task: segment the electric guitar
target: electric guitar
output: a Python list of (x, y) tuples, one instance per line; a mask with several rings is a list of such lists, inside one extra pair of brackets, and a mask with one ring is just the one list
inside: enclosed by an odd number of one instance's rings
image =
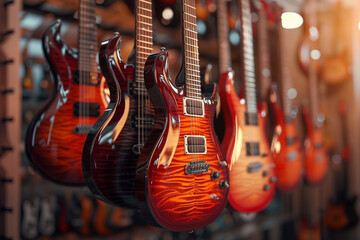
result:
[[(325, 146), (323, 143), (323, 139), (321, 127), (318, 116), (319, 111), (318, 94), (318, 81), (317, 77), (318, 73), (318, 59), (310, 56), (310, 52), (318, 47), (317, 44), (318, 33), (316, 29), (316, 15), (314, 13), (308, 15), (308, 23), (310, 27), (309, 34), (312, 34), (312, 40), (308, 42), (307, 50), (309, 54), (308, 63), (306, 70), (309, 81), (309, 88), (311, 107), (307, 104), (303, 106), (302, 112), (306, 128), (306, 137), (304, 147), (304, 161), (305, 179), (308, 183), (315, 184), (319, 183), (325, 176), (328, 166), (328, 157)], [(314, 7), (315, 1), (309, 0), (307, 6), (308, 8), (313, 9)]]
[(324, 57), (323, 62), (320, 73), (321, 77), (320, 79), (326, 83), (331, 84), (336, 84), (341, 83), (345, 81), (350, 78), (349, 69), (349, 65), (347, 59), (347, 53), (345, 49), (340, 52), (338, 45), (341, 41), (339, 36), (342, 36), (339, 30), (343, 28), (341, 28), (341, 18), (342, 20), (341, 14), (344, 9), (342, 5), (341, 1), (337, 1), (334, 16), (335, 14), (335, 20), (333, 25), (334, 29), (334, 33), (332, 37), (334, 39), (331, 47), (335, 52), (332, 53), (332, 55)]
[(258, 109), (256, 97), (254, 55), (253, 50), (252, 23), (250, 9), (250, 4), (248, 0), (240, 0), (241, 33), (242, 35), (240, 44), (242, 64), (242, 76), (245, 86), (239, 98), (234, 87), (234, 81), (232, 72), (222, 74), (219, 81), (222, 109), (224, 113), (225, 123), (225, 134), (222, 144), (229, 168), (230, 176), (229, 205), (231, 208), (241, 212), (248, 213), (259, 211), (266, 207), (274, 195), (276, 178), (274, 175), (274, 164), (267, 141), (265, 134), (265, 118), (267, 113), (263, 105)]
[(39, 220), (38, 224), (39, 232), (42, 236), (50, 236), (54, 234), (56, 230), (55, 207), (56, 209), (56, 200), (55, 196), (51, 195), (53, 196), (46, 196), (41, 198), (40, 201), (40, 211)]
[(105, 112), (95, 124), (90, 131), (85, 143), (83, 151), (83, 172), (89, 188), (96, 197), (113, 205), (129, 208), (137, 208), (137, 202), (134, 191), (135, 171), (138, 158), (154, 123), (154, 118), (149, 99), (145, 88), (143, 71), (146, 58), (152, 52), (152, 0), (136, 0), (136, 31), (135, 54), (135, 65), (126, 64), (121, 60), (119, 48), (120, 38), (118, 34), (110, 40), (102, 43), (99, 55), (101, 68), (109, 87), (111, 100)]
[(32, 199), (27, 199), (23, 201), (22, 206), (22, 212), (21, 227), (20, 232), (22, 237), (26, 239), (32, 239), (39, 235), (38, 228), (38, 216), (40, 208), (40, 200), (37, 196)]
[(319, 29), (316, 23), (316, 16), (315, 9), (318, 9), (314, 6), (316, 1), (312, 0), (307, 0), (305, 4), (305, 8), (307, 8), (310, 13), (306, 16), (302, 15), (304, 20), (303, 27), (304, 33), (299, 45), (297, 55), (299, 64), (302, 70), (305, 74), (309, 74), (309, 69), (311, 64), (313, 64), (314, 70), (317, 74), (320, 70), (320, 57), (311, 56), (311, 51), (315, 49), (314, 46), (317, 46), (319, 41)]
[(335, 159), (338, 161), (333, 161), (333, 169), (335, 192), (335, 196), (329, 204), (324, 218), (326, 225), (331, 229), (340, 231), (351, 227), (356, 226), (359, 219), (356, 209), (357, 195), (349, 197), (348, 189), (349, 179), (349, 173), (348, 168), (350, 157), (350, 150), (348, 140), (346, 125), (346, 113), (347, 111), (345, 102), (339, 102), (339, 112), (341, 119), (341, 126), (343, 142), (343, 147), (340, 159)]
[(45, 178), (62, 185), (79, 186), (85, 185), (81, 162), (81, 152), (87, 135), (91, 127), (100, 116), (107, 105), (106, 99), (104, 94), (105, 82), (98, 73), (96, 59), (96, 33), (95, 0), (81, 0), (79, 14), (79, 50), (77, 54), (62, 41), (60, 33), (61, 21), (56, 23), (46, 31), (43, 37), (43, 50), (54, 77), (54, 90), (52, 96), (42, 109), (35, 115), (28, 128), (25, 142), (26, 152), (33, 167)]
[[(229, 183), (227, 166), (213, 128), (213, 117), (215, 112), (217, 88), (213, 84), (212, 89), (208, 88), (209, 95), (203, 95), (201, 91), (199, 56), (196, 27), (196, 15), (195, 0), (182, 0), (183, 67), (177, 78), (177, 86), (171, 81), (168, 70), (168, 53), (163, 48), (161, 53), (150, 55), (145, 64), (145, 84), (155, 111), (155, 124), (152, 132), (141, 153), (136, 169), (136, 192), (138, 200), (138, 206), (143, 217), (148, 223), (175, 231), (188, 231), (202, 227), (213, 221), (223, 210), (227, 201)], [(180, 87), (180, 83), (185, 85)]]
[(276, 125), (274, 135), (271, 146), (271, 150), (275, 163), (275, 172), (277, 179), (277, 187), (282, 191), (291, 191), (295, 189), (301, 181), (303, 168), (303, 155), (301, 149), (301, 144), (299, 140), (296, 128), (296, 121), (297, 109), (292, 106), (290, 101), (289, 94), (291, 91), (291, 78), (289, 72), (290, 70), (288, 64), (288, 51), (286, 46), (287, 38), (285, 31), (281, 25), (281, 16), (282, 10), (278, 4), (273, 7), (275, 8), (279, 48), (277, 52), (279, 55), (278, 63), (279, 68), (278, 69), (280, 80), (281, 96), (279, 96), (277, 84), (273, 84), (269, 92), (269, 96), (270, 108), (273, 113)]

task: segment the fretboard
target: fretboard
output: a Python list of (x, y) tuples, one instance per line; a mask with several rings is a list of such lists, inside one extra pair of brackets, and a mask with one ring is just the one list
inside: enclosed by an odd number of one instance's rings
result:
[(201, 86), (200, 73), (199, 58), (198, 43), (197, 32), (196, 15), (195, 0), (183, 0), (182, 8), (183, 16), (183, 45), (184, 57), (185, 77), (186, 97), (192, 98), (201, 99)]
[(89, 74), (82, 74), (82, 72), (97, 72), (96, 54), (98, 50), (97, 45), (96, 37), (97, 37), (96, 31), (97, 29), (96, 25), (95, 4), (95, 0), (80, 0), (79, 7), (79, 39), (78, 43), (79, 53), (79, 58), (78, 67), (80, 71), (83, 76), (79, 79), (81, 84), (87, 84), (90, 82), (90, 78)]
[(266, 99), (267, 95), (267, 92), (270, 87), (271, 83), (271, 74), (270, 65), (269, 46), (268, 42), (269, 42), (267, 27), (267, 15), (262, 4), (258, 15), (258, 52), (260, 53), (259, 60), (259, 75), (258, 75), (260, 79), (260, 95), (262, 99)]
[(219, 61), (220, 73), (226, 72), (231, 67), (230, 48), (228, 38), (229, 29), (228, 24), (228, 20), (227, 5), (226, 7), (227, 0), (218, 0), (217, 16), (218, 32), (218, 41), (219, 57)]
[(136, 73), (135, 82), (139, 83), (139, 87), (145, 89), (144, 82), (144, 68), (145, 62), (147, 58), (151, 53), (153, 49), (153, 43), (152, 20), (152, 0), (137, 0), (136, 3), (136, 58), (135, 63)]
[(250, 5), (249, 0), (239, 0), (241, 21), (241, 27), (242, 39), (240, 44), (242, 73), (243, 78), (245, 86), (245, 92), (246, 108), (247, 112), (256, 113), (257, 111), (256, 91), (255, 74), (254, 54), (253, 47), (252, 21), (250, 9)]

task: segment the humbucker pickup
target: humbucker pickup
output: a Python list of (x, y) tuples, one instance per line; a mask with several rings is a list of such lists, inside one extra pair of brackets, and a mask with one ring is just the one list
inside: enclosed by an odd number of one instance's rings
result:
[(100, 104), (98, 103), (79, 102), (78, 102), (75, 102), (73, 107), (75, 108), (73, 110), (74, 116), (79, 117), (79, 116), (84, 117), (99, 117), (100, 115)]
[(205, 136), (193, 135), (186, 135), (184, 136), (185, 154), (206, 154), (207, 152), (206, 142), (206, 138)]
[(204, 104), (203, 100), (201, 100), (189, 98), (184, 97), (183, 100), (183, 111), (184, 115), (189, 116), (204, 117)]
[(295, 151), (294, 151), (290, 152), (290, 153), (286, 155), (286, 160), (288, 161), (292, 161), (296, 159), (298, 155), (299, 154)]
[(294, 144), (296, 140), (296, 138), (294, 137), (286, 137), (286, 142), (288, 146), (290, 146)]
[(209, 170), (209, 163), (206, 163), (206, 161), (196, 161), (194, 162), (190, 162), (185, 165), (185, 173), (188, 175), (203, 173), (208, 172)]
[(246, 152), (247, 156), (259, 156), (260, 154), (260, 147), (258, 142), (246, 142)]
[(99, 76), (100, 75), (96, 72), (92, 72), (75, 70), (74, 73), (74, 83), (76, 84), (89, 85), (94, 86), (98, 86), (100, 81)]

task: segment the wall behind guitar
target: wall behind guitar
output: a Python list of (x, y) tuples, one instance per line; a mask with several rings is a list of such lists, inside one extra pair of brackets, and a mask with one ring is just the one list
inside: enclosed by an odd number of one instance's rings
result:
[[(51, 94), (53, 82), (48, 66), (42, 52), (41, 41), (42, 34), (58, 17), (63, 19), (62, 37), (69, 46), (77, 48), (77, 28), (76, 11), (78, 7), (78, 1), (34, 0), (14, 1), (14, 5), (9, 5), (8, 24), (15, 31), (0, 45), (6, 57), (13, 59), (13, 63), (7, 65), (6, 85), (15, 92), (6, 96), (6, 115), (14, 119), (6, 124), (6, 133), (13, 150), (0, 157), (0, 166), (4, 167), (6, 179), (12, 179), (11, 183), (6, 184), (6, 207), (14, 210), (5, 214), (6, 218), (5, 227), (5, 237), (16, 239), (141, 239), (145, 236), (155, 239), (187, 239), (195, 236), (206, 239), (214, 238), (239, 239), (280, 239), (281, 226), (296, 218), (297, 230), (299, 230), (300, 216), (304, 211), (315, 225), (323, 218), (324, 211), (333, 192), (332, 187), (336, 180), (330, 172), (320, 187), (309, 189), (297, 189), (289, 202), (288, 196), (278, 193), (269, 208), (251, 221), (251, 216), (225, 211), (216, 221), (205, 228), (195, 231), (194, 235), (186, 233), (173, 233), (149, 227), (134, 212), (112, 207), (94, 199), (86, 188), (67, 188), (45, 181), (31, 169), (23, 148), (23, 140), (27, 126), (39, 108)], [(343, 81), (337, 84), (328, 84), (319, 79), (320, 110), (325, 114), (325, 142), (335, 155), (341, 152), (343, 144), (342, 135), (346, 130), (352, 150), (349, 175), (351, 180), (350, 188), (353, 195), (358, 195), (360, 187), (358, 174), (360, 154), (358, 146), (360, 131), (357, 126), (360, 118), (358, 98), (360, 91), (356, 91), (360, 74), (360, 59), (355, 60), (354, 46), (360, 43), (357, 18), (360, 9), (350, 9), (354, 1), (344, 1), (344, 7), (341, 12), (339, 29), (335, 30), (334, 25), (337, 21), (334, 12), (336, 1), (323, 1), (319, 5), (320, 10), (316, 13), (320, 24), (320, 51), (323, 58), (338, 53), (342, 54), (344, 49), (350, 75)], [(97, 11), (99, 23), (98, 42), (111, 38), (116, 30), (122, 35), (121, 55), (125, 63), (133, 48), (134, 40), (134, 16), (128, 1), (119, 1), (105, 0), (98, 3)], [(164, 46), (170, 53), (171, 76), (174, 80), (181, 65), (181, 32), (178, 24), (163, 24), (159, 21), (154, 21), (155, 40), (154, 53)], [(309, 98), (309, 82), (306, 75), (300, 69), (297, 57), (299, 44), (304, 32), (304, 27), (286, 31), (289, 48), (289, 64), (293, 84), (297, 91), (297, 97), (292, 101), (300, 107), (304, 100)], [(213, 79), (217, 81), (219, 73), (218, 67), (216, 34), (214, 16), (210, 17), (207, 25), (212, 31), (199, 37), (201, 67), (208, 63), (213, 64)], [(337, 105), (341, 99), (348, 103), (347, 130), (341, 129)], [(304, 0), (294, 1), (280, 0), (278, 2), (288, 10), (302, 12)], [(297, 127), (300, 139), (304, 139), (305, 129), (299, 114)], [(232, 59), (235, 67), (239, 62), (238, 46), (232, 46)], [(341, 39), (339, 46), (333, 42), (334, 35)], [(284, 214), (283, 209), (289, 206), (290, 210)], [(304, 203), (310, 206), (304, 210)]]
[(21, 129), (21, 91), (19, 79), (19, 73), (18, 69), (21, 64), (21, 58), (19, 44), (22, 32), (20, 28), (18, 14), (23, 5), (21, 0), (13, 1), (1, 1), (1, 15), (2, 27), (1, 38), (0, 49), (3, 56), (1, 62), (2, 72), (6, 72), (1, 77), (1, 101), (3, 101), (1, 106), (5, 109), (4, 113), (1, 117), (2, 125), (4, 132), (0, 134), (2, 139), (1, 143), (0, 170), (1, 174), (0, 179), (0, 188), (4, 190), (1, 193), (1, 207), (0, 214), (6, 216), (0, 220), (0, 228), (6, 230), (0, 233), (0, 239), (19, 239), (20, 205), (20, 187), (21, 183), (20, 176), (20, 154), (22, 150), (20, 145)]

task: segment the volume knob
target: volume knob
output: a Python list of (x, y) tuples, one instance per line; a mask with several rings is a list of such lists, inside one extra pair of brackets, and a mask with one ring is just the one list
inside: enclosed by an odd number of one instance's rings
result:
[(229, 188), (229, 184), (228, 181), (222, 180), (221, 179), (219, 185), (220, 189), (228, 189)]
[(220, 178), (220, 172), (212, 171), (210, 175), (212, 180), (214, 180)]

